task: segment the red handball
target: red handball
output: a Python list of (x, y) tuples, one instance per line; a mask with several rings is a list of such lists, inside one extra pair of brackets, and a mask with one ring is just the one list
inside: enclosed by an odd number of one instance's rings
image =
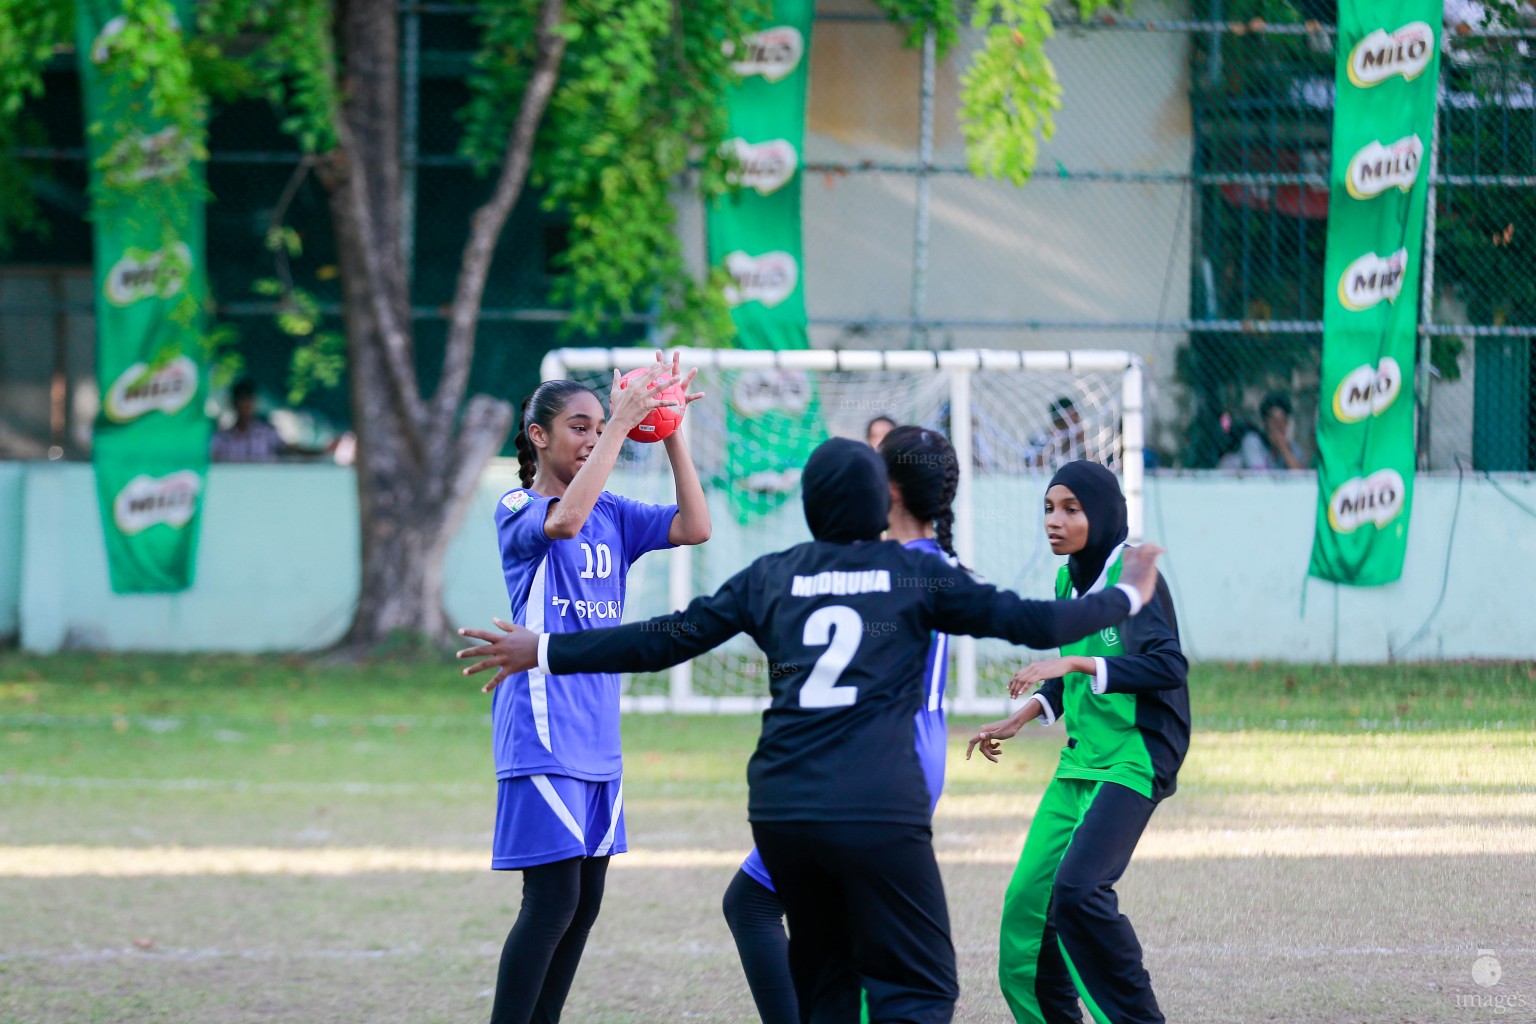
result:
[[(678, 406), (653, 409), (641, 422), (628, 433), (628, 439), (644, 443), (661, 441), (672, 435), (681, 424), (684, 410), (685, 394), (679, 383), (652, 391), (657, 398), (676, 401)], [(628, 372), (620, 378), (619, 387), (624, 390), (630, 381), (644, 376), (651, 368), (643, 367)]]

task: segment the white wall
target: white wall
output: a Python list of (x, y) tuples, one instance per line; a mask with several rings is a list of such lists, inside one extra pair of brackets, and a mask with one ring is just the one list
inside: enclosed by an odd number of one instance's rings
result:
[[(1147, 534), (1169, 548), (1168, 572), (1187, 649), (1197, 659), (1380, 662), (1393, 658), (1536, 658), (1531, 565), (1536, 564), (1536, 520), (1482, 479), (1465, 480), (1444, 602), (1419, 641), (1404, 645), (1429, 616), (1439, 595), (1458, 485), (1454, 477), (1419, 478), (1404, 578), (1392, 586), (1356, 590), (1305, 580), (1317, 494), (1314, 477), (1279, 474), (1244, 478), (1210, 475), (1152, 476), (1148, 482)], [(0, 633), (10, 608), (17, 608), (23, 647), (42, 652), (71, 648), (257, 651), (323, 648), (343, 635), (357, 596), (358, 559), (355, 491), (351, 471), (324, 465), (212, 467), (195, 586), (184, 594), (119, 596), (110, 592), (91, 469), (79, 463), (0, 463)], [(498, 496), (515, 482), (515, 467), (501, 462), (488, 470), (465, 524), (449, 547), (445, 603), (454, 622), (484, 623), (507, 607), (490, 515)], [(995, 581), (1039, 596), (1048, 591), (1052, 564), (1035, 559), (1039, 480), (1013, 480), (986, 499), (978, 485), (978, 567)], [(764, 550), (791, 542), (803, 531), (795, 502), (766, 522), (743, 528), (717, 509), (714, 539), (697, 554), (711, 584)], [(631, 582), (630, 618), (665, 610), (668, 554), (644, 558)], [(664, 478), (616, 478), (616, 489), (646, 500), (666, 501), (670, 485)], [(1536, 509), (1536, 477), (1500, 477), (1504, 490)], [(20, 523), (12, 510), (24, 490)]]

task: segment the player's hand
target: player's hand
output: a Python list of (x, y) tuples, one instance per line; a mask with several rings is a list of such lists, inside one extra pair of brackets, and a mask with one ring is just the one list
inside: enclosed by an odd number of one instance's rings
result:
[(493, 622), (503, 633), (466, 628), (458, 629), (458, 635), (485, 643), (457, 651), (456, 658), (462, 660), (479, 659), (477, 663), (463, 670), (465, 676), (493, 669), (497, 672), (482, 688), (482, 692), (489, 693), (510, 676), (536, 667), (538, 663), (538, 646), (540, 634), (529, 630), (522, 626), (507, 623), (493, 617)]
[(668, 374), (666, 364), (659, 359), (657, 364), (647, 369), (645, 374), (628, 382), (624, 387), (620, 387), (621, 373), (615, 368), (609, 399), (609, 426), (616, 428), (625, 434), (636, 426), (653, 410), (657, 408), (678, 406), (678, 402), (657, 397), (656, 392), (677, 382), (676, 378)]
[(1155, 595), (1158, 578), (1156, 559), (1167, 550), (1152, 543), (1144, 543), (1138, 546), (1125, 548), (1122, 558), (1122, 568), (1120, 582), (1126, 583), (1136, 588), (1141, 595), (1143, 606), (1152, 601)]
[[(682, 353), (678, 350), (674, 350), (670, 367), (670, 376), (675, 380), (681, 379), (680, 387), (684, 394), (683, 409), (694, 402), (705, 397), (704, 392), (690, 393), (689, 389), (698, 372), (697, 367), (691, 368), (684, 377), (681, 373), (680, 361)], [(656, 356), (659, 363), (664, 362), (664, 354), (658, 349)]]
[(979, 749), (983, 756), (994, 763), (999, 761), (1001, 750), (1001, 741), (1011, 738), (1016, 735), (1022, 723), (1016, 722), (1014, 717), (983, 725), (970, 740), (966, 752), (966, 759), (970, 760), (973, 751)]
[(1009, 684), (1009, 696), (1016, 699), (1021, 696), (1025, 690), (1046, 680), (1060, 678), (1073, 670), (1071, 663), (1067, 658), (1055, 658), (1029, 664), (1015, 673)]

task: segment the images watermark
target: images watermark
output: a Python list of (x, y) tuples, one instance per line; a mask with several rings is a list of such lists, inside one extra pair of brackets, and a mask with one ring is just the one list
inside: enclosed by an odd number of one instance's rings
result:
[(1496, 991), (1502, 987), (1503, 967), (1494, 950), (1490, 949), (1479, 949), (1470, 967), (1471, 980), (1482, 990), (1456, 994), (1454, 998), (1457, 1009), (1486, 1009), (1497, 1015), (1503, 1015), (1518, 1011), (1536, 1010), (1536, 1003), (1524, 994)]

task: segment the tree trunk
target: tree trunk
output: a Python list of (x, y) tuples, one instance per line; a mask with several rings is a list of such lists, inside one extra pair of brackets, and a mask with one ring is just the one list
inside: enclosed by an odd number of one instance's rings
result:
[[(359, 600), (344, 646), (363, 651), (401, 634), (414, 634), (438, 643), (451, 638), (442, 603), (442, 565), (448, 539), (462, 520), (482, 468), (504, 441), (513, 416), (507, 403), (478, 396), (459, 414), (434, 425), (419, 391), (415, 372), (408, 281), (401, 243), (397, 8), (393, 0), (348, 0), (337, 8), (337, 27), (346, 64), (339, 146), (321, 170), (329, 195), (341, 271), (351, 379), (352, 419), (358, 439), (357, 482), (360, 518), (361, 568)], [(452, 398), (456, 410), (463, 393)]]

